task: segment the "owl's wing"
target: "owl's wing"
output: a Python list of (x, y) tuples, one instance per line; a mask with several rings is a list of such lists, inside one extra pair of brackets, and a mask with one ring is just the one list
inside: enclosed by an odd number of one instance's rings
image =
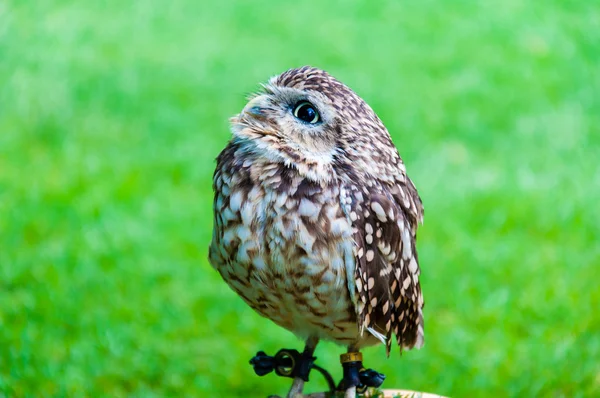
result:
[(342, 203), (346, 212), (352, 223), (356, 250), (356, 258), (355, 279), (358, 323), (362, 333), (366, 329), (374, 335), (385, 336), (387, 354), (389, 354), (393, 332), (401, 349), (420, 348), (423, 343), (423, 319), (422, 314), (423, 300), (419, 280), (420, 272), (415, 244), (417, 224), (422, 220), (423, 213), (421, 201), (413, 184), (406, 178), (393, 185), (376, 181), (368, 181), (361, 188), (351, 183), (345, 185), (342, 190)]

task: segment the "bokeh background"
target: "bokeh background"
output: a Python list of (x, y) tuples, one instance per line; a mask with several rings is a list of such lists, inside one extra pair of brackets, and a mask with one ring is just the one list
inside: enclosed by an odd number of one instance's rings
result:
[[(272, 2), (167, 0), (139, 1), (5, 0), (0, 3), (0, 397), (64, 397), (264, 396), (287, 391), (289, 379), (255, 377), (247, 361), (256, 351), (303, 346), (294, 336), (253, 313), (222, 281), (206, 260), (211, 231), (211, 179), (216, 157), (229, 138), (228, 117), (238, 112), (258, 83), (289, 68), (309, 64), (326, 69), (353, 88), (376, 110), (390, 131), (423, 198), (427, 214), (419, 238), (426, 321), (426, 346), (421, 350), (385, 359), (383, 347), (367, 350), (365, 363), (387, 374), (386, 385), (455, 396), (598, 396), (600, 389), (600, 9), (594, 1), (334, 1)], [(319, 362), (340, 377), (337, 346), (323, 343), (318, 349)], [(323, 381), (315, 374), (307, 390), (323, 389)]]

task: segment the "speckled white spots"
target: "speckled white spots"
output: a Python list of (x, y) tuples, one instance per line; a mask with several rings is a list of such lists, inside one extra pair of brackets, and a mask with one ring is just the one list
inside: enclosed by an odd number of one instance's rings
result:
[(365, 239), (366, 243), (370, 245), (371, 244), (373, 243), (373, 235), (369, 234), (367, 235), (366, 235)]
[(364, 301), (358, 301), (357, 306), (357, 311), (358, 313), (362, 313), (364, 311), (365, 303)]
[(221, 175), (217, 173), (216, 175), (215, 173), (214, 183), (215, 189), (217, 192), (220, 191), (223, 184), (223, 181)]
[(300, 204), (298, 208), (298, 212), (301, 216), (305, 216), (311, 218), (316, 218), (318, 215), (320, 208), (321, 207), (316, 206), (313, 202), (306, 198), (302, 198), (300, 202)]
[(263, 257), (261, 256), (257, 256), (253, 258), (252, 263), (255, 268), (259, 271), (261, 271), (265, 269), (266, 267), (266, 262), (265, 262)]
[(232, 212), (238, 212), (240, 208), (242, 203), (243, 195), (242, 190), (237, 190), (239, 191), (235, 191), (230, 197), (230, 200), (229, 205)]
[(288, 197), (288, 198), (285, 203), (285, 208), (289, 211), (295, 209), (298, 205), (298, 204), (297, 200), (292, 199)]
[(364, 249), (361, 247), (360, 247), (357, 252), (357, 256), (360, 260), (361, 259), (364, 253)]
[(411, 257), (411, 258), (408, 265), (409, 270), (412, 274), (416, 274), (418, 270), (418, 265), (416, 259), (413, 257)]
[(404, 229), (401, 236), (402, 238), (402, 257), (406, 260), (412, 257), (412, 246), (410, 232), (408, 229)]
[(323, 275), (321, 279), (322, 282), (327, 283), (331, 283), (334, 281), (335, 277), (334, 273), (328, 270)]
[(254, 242), (250, 241), (245, 241), (239, 246), (237, 251), (236, 260), (238, 264), (243, 264), (252, 262), (252, 258), (251, 260), (249, 253), (249, 250), (254, 248)]
[(252, 233), (250, 229), (244, 225), (241, 225), (236, 228), (235, 235), (237, 235), (242, 242), (244, 242), (250, 239), (252, 235)]
[(351, 232), (348, 221), (344, 218), (340, 218), (336, 219), (331, 223), (330, 230), (331, 233), (336, 236), (345, 236), (349, 237), (351, 236)]
[(244, 225), (250, 226), (254, 217), (258, 215), (254, 206), (252, 202), (246, 202), (242, 207), (240, 213), (242, 221)]
[(369, 290), (373, 288), (375, 283), (375, 281), (373, 277), (370, 277), (368, 280), (368, 288)]
[(287, 199), (287, 195), (286, 195), (280, 194), (282, 195), (277, 195), (275, 199), (274, 206), (276, 208), (280, 208), (284, 206)]
[(225, 196), (229, 196), (230, 193), (230, 189), (229, 185), (225, 184), (224, 184), (221, 190), (221, 194), (223, 194)]
[(384, 268), (381, 269), (379, 275), (380, 273), (380, 276), (384, 277), (388, 275), (392, 272), (393, 268), (389, 265)]
[(356, 197), (356, 201), (358, 202), (358, 206), (359, 206), (361, 205), (359, 204), (364, 202), (364, 197), (361, 191), (357, 189), (356, 189), (355, 193)]
[(356, 221), (358, 218), (357, 214), (355, 213), (357, 212), (352, 211), (350, 214), (350, 218), (352, 221)]
[(247, 196), (247, 200), (253, 203), (259, 203), (261, 199), (262, 200), (264, 195), (264, 191), (261, 189), (257, 187), (253, 187), (249, 192)]
[(217, 211), (219, 212), (223, 210), (224, 204), (224, 199), (222, 195), (217, 195), (215, 199), (214, 207), (215, 211)]
[(369, 262), (373, 261), (374, 257), (374, 251), (372, 250), (367, 250), (366, 255), (366, 260)]
[(222, 247), (226, 247), (230, 245), (236, 237), (236, 233), (237, 231), (232, 228), (227, 228), (229, 229), (224, 230), (223, 234), (221, 238), (222, 243)]
[(361, 292), (363, 287), (362, 284), (362, 280), (359, 278), (357, 278), (356, 281), (356, 285), (358, 292)]
[(389, 256), (391, 252), (391, 247), (388, 242), (383, 242), (383, 244), (379, 244), (378, 247), (381, 252), (384, 256)]
[(226, 208), (221, 212), (221, 216), (224, 222), (227, 223), (237, 218), (237, 216), (236, 214), (232, 212), (230, 208)]
[(400, 231), (404, 231), (405, 230), (405, 226), (404, 219), (401, 217), (399, 217), (397, 221), (398, 230)]
[(330, 205), (325, 207), (325, 217), (330, 220), (336, 219), (338, 216), (339, 207), (336, 205)]
[[(310, 233), (304, 224), (300, 222), (296, 228), (295, 232), (297, 237), (297, 241), (300, 246), (303, 247), (306, 252), (309, 253), (311, 252), (316, 239), (315, 235)], [(294, 230), (290, 229), (290, 235), (294, 234)]]
[[(323, 283), (313, 286), (313, 290), (317, 293), (321, 295), (326, 295), (330, 293), (332, 289), (330, 285), (326, 283)], [(325, 307), (324, 310), (326, 310)]]
[(375, 212), (376, 216), (381, 222), (385, 222), (387, 221), (387, 217), (382, 206), (377, 202), (372, 202), (371, 205), (371, 209)]

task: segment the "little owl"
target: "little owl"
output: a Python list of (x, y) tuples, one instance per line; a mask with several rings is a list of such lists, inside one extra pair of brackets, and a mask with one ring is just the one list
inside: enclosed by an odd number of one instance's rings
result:
[[(400, 350), (423, 345), (423, 301), (419, 279), (420, 272), (415, 244), (417, 227), (423, 216), (422, 203), (387, 130), (370, 106), (348, 87), (324, 71), (313, 67), (303, 67), (289, 70), (270, 79), (260, 92), (252, 97), (240, 114), (231, 119), (233, 137), (218, 157), (214, 180), (214, 230), (209, 252), (209, 260), (230, 287), (254, 310), (295, 334), (307, 343), (302, 358), (311, 358), (319, 339), (330, 340), (346, 347), (349, 353), (357, 353), (364, 347), (384, 342), (388, 356), (394, 335)], [(306, 374), (295, 377), (290, 397), (302, 391)], [(353, 391), (357, 383), (349, 383), (347, 391)]]

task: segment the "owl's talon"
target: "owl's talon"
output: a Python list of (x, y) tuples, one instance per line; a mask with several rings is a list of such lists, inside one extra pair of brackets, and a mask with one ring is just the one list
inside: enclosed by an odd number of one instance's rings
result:
[(372, 369), (364, 369), (359, 372), (359, 377), (362, 385), (369, 387), (373, 387), (377, 388), (381, 386), (385, 379), (385, 375), (376, 371)]

